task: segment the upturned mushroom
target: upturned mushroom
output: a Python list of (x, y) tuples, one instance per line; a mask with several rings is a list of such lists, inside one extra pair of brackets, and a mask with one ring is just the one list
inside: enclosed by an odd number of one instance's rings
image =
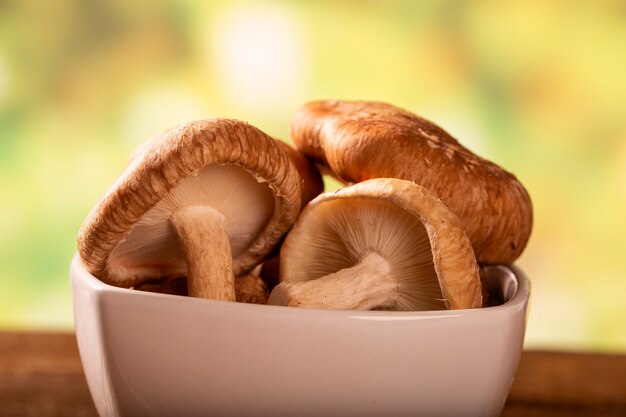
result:
[(436, 193), (461, 219), (473, 246), (478, 261), (487, 264), (509, 264), (519, 257), (528, 241), (532, 225), (532, 205), (528, 194), (516, 177), (494, 164), (473, 154), (437, 125), (411, 113), (388, 104), (373, 102), (333, 101), (312, 101), (297, 111), (292, 120), (291, 136), (298, 149), (321, 165), (326, 166), (341, 180), (354, 183), (373, 178), (390, 177), (413, 181)]
[(272, 290), (268, 304), (304, 307), (342, 309), (422, 310), (475, 308), (483, 306), (478, 266), (470, 243), (457, 216), (433, 193), (413, 182), (396, 179), (372, 179), (334, 192), (322, 194), (308, 204), (287, 236), (282, 248), (280, 269), (281, 283)]
[(78, 237), (78, 251), (83, 262), (91, 273), (107, 283), (118, 286), (131, 287), (153, 279), (187, 276), (190, 296), (235, 301), (234, 276), (244, 275), (263, 259), (294, 223), (300, 210), (301, 198), (300, 178), (285, 149), (269, 136), (247, 123), (226, 119), (208, 119), (182, 125), (166, 132), (145, 146), (141, 154), (134, 158), (92, 211), (80, 229)]

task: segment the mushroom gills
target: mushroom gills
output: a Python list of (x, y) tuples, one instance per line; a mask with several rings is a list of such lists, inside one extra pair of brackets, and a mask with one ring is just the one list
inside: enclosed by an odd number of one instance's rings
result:
[[(420, 310), (440, 310), (446, 308), (433, 262), (432, 250), (426, 229), (418, 219), (390, 201), (364, 198), (330, 200), (322, 203), (307, 215), (312, 217), (306, 223), (298, 248), (287, 263), (300, 266), (296, 268), (287, 268), (281, 284), (275, 288), (268, 303), (285, 304), (285, 298), (300, 297), (306, 294), (306, 306), (322, 308), (377, 309), (405, 311)], [(348, 299), (334, 305), (329, 305), (339, 294)]]
[[(175, 212), (190, 206), (202, 206), (212, 208), (222, 216), (233, 259), (244, 252), (247, 248), (262, 231), (274, 212), (275, 202), (274, 196), (267, 183), (261, 182), (245, 169), (235, 165), (215, 164), (204, 167), (194, 175), (186, 178), (169, 192), (137, 222), (129, 234), (111, 253), (107, 262), (110, 269), (124, 270), (124, 275), (146, 280), (165, 277), (183, 276), (187, 274), (187, 262), (175, 230), (169, 220)], [(206, 245), (213, 245), (212, 238), (207, 237)]]
[(295, 282), (286, 282), (277, 286), (270, 296), (269, 304), (304, 307), (331, 308), (335, 309), (384, 310), (394, 309), (398, 295), (398, 283), (391, 275), (390, 265), (385, 258), (375, 252), (367, 252), (354, 266), (342, 269), (334, 273), (315, 280)]

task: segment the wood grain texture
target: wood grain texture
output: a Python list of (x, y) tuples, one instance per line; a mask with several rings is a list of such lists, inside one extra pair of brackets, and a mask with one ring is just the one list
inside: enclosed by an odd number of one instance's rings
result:
[[(524, 351), (518, 371), (503, 412), (502, 417), (590, 417), (595, 416), (618, 417), (626, 416), (626, 355), (553, 352), (539, 351)], [(41, 417), (89, 417), (97, 415), (87, 387), (73, 334), (0, 332), (0, 417), (34, 416)]]
[(86, 417), (97, 416), (85, 379), (74, 335), (70, 334), (28, 333), (0, 333), (0, 417), (30, 417)]
[(506, 417), (531, 416), (626, 416), (626, 355), (555, 352), (530, 352), (523, 353), (507, 403), (502, 415)]

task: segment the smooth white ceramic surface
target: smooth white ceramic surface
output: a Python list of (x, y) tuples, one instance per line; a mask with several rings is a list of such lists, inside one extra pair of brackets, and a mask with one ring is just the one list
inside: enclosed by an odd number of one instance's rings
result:
[(488, 272), (490, 285), (508, 299), (503, 305), (481, 309), (431, 312), (333, 311), (232, 303), (128, 290), (106, 285), (88, 273), (76, 256), (71, 267), (77, 339), (88, 383), (98, 411), (102, 416), (475, 416), (498, 416), (504, 403), (521, 354), (530, 292), (530, 283), (518, 270), (492, 266)]

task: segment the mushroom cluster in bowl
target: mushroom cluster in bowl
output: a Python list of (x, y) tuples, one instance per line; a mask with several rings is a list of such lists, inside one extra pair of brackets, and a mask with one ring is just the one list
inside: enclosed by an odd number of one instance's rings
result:
[[(101, 415), (327, 415), (498, 415), (505, 399), (521, 353), (530, 288), (527, 279), (511, 265), (526, 246), (532, 225), (532, 210), (527, 191), (511, 173), (471, 153), (437, 125), (386, 103), (333, 101), (309, 102), (295, 113), (290, 131), (296, 150), (246, 123), (229, 119), (209, 119), (185, 124), (165, 132), (142, 148), (90, 213), (78, 234), (78, 251), (71, 268), (77, 338), (91, 393)], [(319, 169), (345, 183), (344, 189), (324, 193)]]

